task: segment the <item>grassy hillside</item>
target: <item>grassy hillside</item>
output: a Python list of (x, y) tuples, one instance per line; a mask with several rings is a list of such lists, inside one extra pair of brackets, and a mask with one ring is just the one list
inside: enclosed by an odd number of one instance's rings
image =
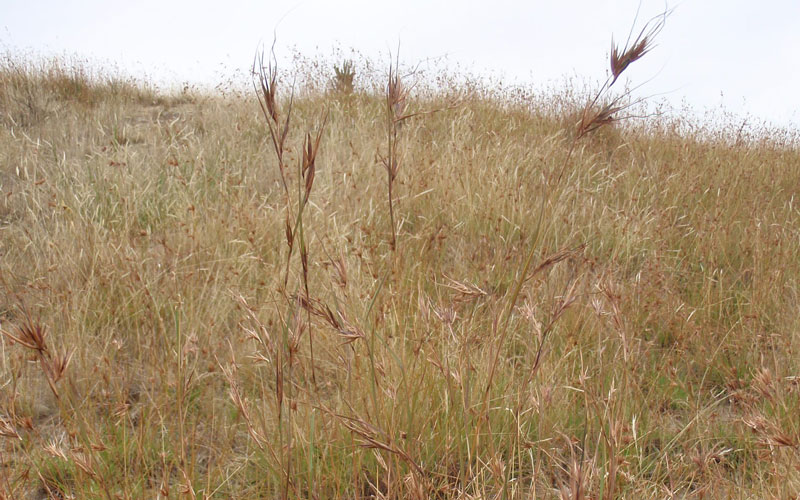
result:
[[(6, 498), (683, 498), (794, 498), (800, 495), (800, 216), (800, 152), (772, 137), (715, 136), (653, 119), (579, 134), (584, 99), (569, 94), (533, 97), (471, 87), (406, 93), (414, 76), (395, 86), (393, 98), (357, 89), (387, 84), (369, 81), (334, 92), (298, 92), (289, 110), (289, 86), (277, 79), (274, 116), (251, 95), (161, 94), (145, 85), (99, 76), (61, 64), (37, 67), (7, 58), (0, 75), (0, 326), (4, 335), (0, 360), (1, 493)], [(288, 113), (292, 115), (283, 147), (270, 139), (270, 122), (279, 144)]]

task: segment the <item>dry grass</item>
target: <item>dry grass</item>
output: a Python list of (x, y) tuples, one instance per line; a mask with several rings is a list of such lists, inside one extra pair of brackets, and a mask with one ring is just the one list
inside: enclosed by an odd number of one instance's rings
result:
[[(418, 90), (405, 95), (407, 110), (443, 110), (401, 122), (402, 169), (387, 169), (387, 96), (356, 90), (353, 94), (297, 93), (267, 71), (260, 76), (263, 113), (253, 97), (161, 96), (133, 86), (121, 94), (88, 75), (69, 88), (85, 88), (91, 105), (57, 83), (65, 70), (21, 70), (17, 63), (2, 68), (3, 127), (0, 131), (0, 327), (4, 333), (0, 361), (0, 493), (9, 498), (796, 498), (800, 493), (800, 343), (798, 315), (800, 266), (799, 153), (766, 137), (740, 142), (683, 134), (654, 122), (575, 133), (596, 104), (615, 98), (502, 95), (475, 87), (460, 88), (456, 107), (451, 93)], [(618, 50), (618, 68), (637, 55)], [(390, 176), (392, 214), (386, 209), (387, 172)]]

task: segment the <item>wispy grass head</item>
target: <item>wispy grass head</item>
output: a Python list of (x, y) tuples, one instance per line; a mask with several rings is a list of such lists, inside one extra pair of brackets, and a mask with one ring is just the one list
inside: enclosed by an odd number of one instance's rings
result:
[(617, 99), (602, 106), (599, 105), (587, 106), (583, 109), (580, 121), (578, 125), (577, 137), (580, 138), (590, 133), (603, 126), (612, 124), (616, 121), (615, 114), (625, 107), (617, 103)]
[(399, 122), (405, 118), (405, 114), (407, 107), (407, 98), (409, 90), (404, 84), (399, 73), (399, 68), (390, 64), (387, 88), (387, 104), (392, 114), (394, 121)]
[(634, 62), (645, 56), (654, 46), (655, 37), (660, 33), (665, 24), (666, 17), (672, 12), (668, 10), (650, 19), (631, 43), (632, 31), (622, 49), (616, 45), (612, 36), (610, 62), (611, 76), (594, 96), (586, 104), (582, 110), (575, 137), (579, 139), (606, 125), (610, 125), (627, 117), (621, 117), (617, 114), (633, 105), (630, 102), (631, 90), (624, 90), (621, 95), (614, 96), (610, 95), (610, 89), (625, 70)]
[(630, 36), (621, 50), (615, 43), (612, 36), (611, 46), (610, 67), (612, 75), (612, 79), (609, 86), (613, 85), (622, 73), (634, 62), (640, 59), (650, 51), (654, 47), (653, 42), (655, 38), (663, 28), (669, 11), (665, 12), (649, 20), (642, 29), (636, 38), (631, 43)]

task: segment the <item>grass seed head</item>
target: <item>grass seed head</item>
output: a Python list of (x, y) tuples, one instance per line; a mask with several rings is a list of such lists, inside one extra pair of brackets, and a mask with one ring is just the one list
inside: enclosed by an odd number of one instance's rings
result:
[(613, 85), (622, 73), (634, 62), (640, 59), (652, 49), (654, 39), (664, 27), (665, 20), (669, 10), (647, 22), (632, 44), (626, 42), (625, 46), (621, 49), (614, 43), (613, 36), (611, 43), (610, 67), (613, 78), (609, 86)]
[(398, 122), (404, 119), (407, 108), (407, 102), (408, 90), (398, 72), (398, 68), (390, 66), (387, 90), (387, 103), (394, 121)]
[(614, 115), (624, 108), (618, 104), (616, 100), (602, 106), (596, 106), (587, 105), (584, 109), (582, 113), (580, 122), (578, 123), (577, 138), (580, 138), (596, 130), (601, 127), (614, 123), (617, 119)]
[(29, 349), (35, 350), (44, 353), (48, 351), (46, 340), (47, 336), (47, 330), (46, 326), (33, 320), (26, 312), (24, 321), (21, 326), (16, 326), (16, 335), (1, 329), (0, 331), (10, 339), (20, 344)]

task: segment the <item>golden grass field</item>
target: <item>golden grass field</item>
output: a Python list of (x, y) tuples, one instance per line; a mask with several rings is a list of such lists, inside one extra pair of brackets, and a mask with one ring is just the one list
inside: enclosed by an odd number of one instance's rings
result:
[(594, 107), (575, 91), (552, 95), (505, 91), (467, 84), (446, 89), (419, 85), (393, 65), (390, 79), (345, 81), (353, 66), (306, 76), (319, 90), (297, 88), (290, 109), (291, 77), (263, 68), (258, 93), (160, 92), (145, 84), (97, 74), (59, 61), (36, 64), (6, 55), (0, 74), (0, 432), (0, 498), (124, 498), (503, 499), (800, 498), (800, 153), (789, 132), (738, 129), (736, 124), (694, 124), (664, 117), (620, 122), (613, 89), (600, 90)]

